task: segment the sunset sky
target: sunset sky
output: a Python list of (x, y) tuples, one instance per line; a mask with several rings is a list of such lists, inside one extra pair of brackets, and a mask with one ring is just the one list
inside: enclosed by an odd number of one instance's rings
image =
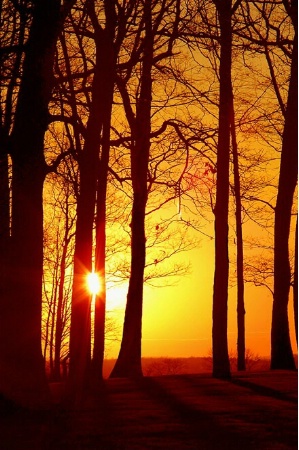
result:
[[(217, 169), (216, 165), (217, 139), (218, 119), (219, 86), (217, 73), (218, 61), (210, 46), (203, 42), (201, 47), (193, 47), (178, 41), (174, 60), (165, 61), (165, 67), (178, 72), (181, 83), (166, 70), (153, 70), (151, 131), (154, 135), (166, 121), (176, 121), (182, 128), (184, 139), (179, 138), (174, 128), (167, 125), (165, 133), (151, 138), (148, 187), (149, 191), (146, 217), (147, 275), (171, 272), (176, 263), (190, 264), (190, 273), (181, 276), (160, 278), (159, 288), (144, 284), (142, 356), (206, 356), (211, 354), (212, 342), (212, 315), (214, 268), (214, 216), (211, 209), (215, 207)], [(277, 192), (283, 122), (266, 59), (262, 53), (236, 51), (233, 56), (232, 70), (235, 117), (241, 181), (242, 211), (245, 265), (255, 260), (268, 260), (268, 267), (273, 270), (273, 240), (274, 210)], [(110, 166), (121, 182), (110, 174), (106, 205), (107, 242), (106, 251), (107, 297), (108, 317), (112, 317), (119, 328), (119, 342), (107, 342), (106, 357), (118, 357), (130, 271), (131, 210), (133, 197), (130, 167), (130, 148), (125, 144), (112, 144), (122, 137), (129, 138), (131, 131), (121, 93), (118, 87), (115, 91), (112, 115)], [(246, 348), (261, 356), (270, 356), (272, 295), (268, 288), (245, 284), (245, 306)], [(235, 208), (232, 188), (230, 199), (229, 232), (230, 274), (228, 336), (230, 352), (236, 352), (237, 336), (236, 292), (234, 275), (235, 269)], [(54, 194), (63, 199), (66, 194), (60, 184), (62, 180), (53, 176), (45, 187), (45, 232), (50, 250), (53, 223), (62, 228), (64, 217), (57, 216)], [(66, 148), (63, 124), (51, 124), (46, 135), (46, 156), (51, 162), (63, 141)], [(287, 64), (283, 70), (280, 49), (273, 48), (271, 54), (278, 79), (281, 99), (286, 103), (289, 72)], [(137, 108), (139, 67), (128, 83), (132, 112)], [(73, 70), (76, 70), (78, 47), (74, 37), (74, 49), (70, 50)], [(191, 243), (192, 250), (176, 253), (175, 248), (181, 242)], [(293, 348), (296, 353), (293, 315), (291, 310), (290, 323)], [(70, 198), (69, 214), (75, 222), (75, 199)], [(44, 270), (52, 283), (51, 265)], [(126, 61), (128, 52), (123, 50), (119, 59)], [(87, 122), (88, 110), (82, 116), (83, 123)], [(232, 166), (229, 181), (234, 186)], [(293, 234), (292, 229), (290, 243), (291, 257)], [(185, 139), (190, 139), (190, 145), (186, 148)], [(125, 43), (131, 48), (131, 37)], [(69, 166), (67, 161), (60, 174)], [(72, 261), (67, 268), (71, 274)], [(72, 288), (66, 286), (67, 296)], [(282, 31), (289, 31), (281, 23)]]
[[(143, 356), (166, 356), (173, 357), (206, 356), (211, 354), (212, 342), (212, 308), (214, 265), (214, 241), (206, 238), (202, 242), (200, 247), (177, 257), (191, 262), (192, 266), (191, 273), (179, 279), (175, 286), (156, 288), (145, 285), (144, 294), (143, 339), (142, 344)], [(268, 289), (261, 287), (257, 287), (247, 283), (245, 287), (246, 329), (246, 347), (259, 356), (270, 356), (270, 349), (271, 317), (272, 311), (272, 296)], [(121, 288), (109, 289), (107, 309), (113, 311), (112, 315), (121, 327), (122, 323), (124, 307), (126, 296), (126, 285)], [(229, 310), (228, 333), (229, 348), (232, 352), (236, 352), (237, 335), (236, 316), (236, 289), (232, 286), (229, 291)], [(294, 351), (296, 354), (296, 345), (292, 307), (292, 301), (290, 301), (290, 323), (291, 337)], [(108, 343), (107, 358), (117, 357), (119, 344)]]
[[(46, 429), (30, 427), (38, 438), (42, 431), (48, 441), (56, 422), (68, 425), (56, 442), (68, 442), (68, 432), (88, 405), (100, 445), (111, 447), (108, 437), (118, 419), (110, 415), (111, 405), (117, 406), (123, 387), (129, 388), (133, 404), (138, 405), (138, 393), (154, 400), (149, 417), (151, 422), (158, 403), (166, 403), (164, 412), (178, 424), (178, 412), (186, 428), (202, 420), (207, 439), (215, 420), (204, 399), (191, 405), (187, 388), (185, 400), (159, 382), (160, 375), (176, 375), (185, 385), (209, 378), (211, 395), (222, 400), (216, 386), (242, 388), (234, 379), (253, 379), (258, 371), (293, 373), (298, 369), (298, 310), (293, 298), (298, 295), (298, 253), (296, 248), (298, 224), (298, 113), (297, 2), (293, 0), (266, 1), (214, 0), (192, 1), (182, 0), (43, 0), (21, 1), (3, 0), (0, 10), (1, 83), (0, 236), (0, 410), (18, 416), (20, 411), (51, 411)], [(223, 423), (227, 421), (221, 405), (219, 429), (211, 443), (222, 442)], [(269, 389), (265, 386), (250, 399), (254, 407), (256, 396), (263, 405)], [(155, 438), (160, 436), (160, 422), (155, 419)], [(103, 422), (103, 433), (97, 429), (99, 420)], [(294, 403), (288, 392), (285, 400)], [(240, 402), (232, 395), (232, 405)], [(273, 400), (278, 398), (271, 386)]]

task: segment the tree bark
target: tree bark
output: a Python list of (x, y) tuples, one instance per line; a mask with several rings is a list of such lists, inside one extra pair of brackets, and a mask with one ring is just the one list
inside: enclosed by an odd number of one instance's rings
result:
[(293, 48), (290, 80), (282, 144), (280, 171), (279, 178), (277, 200), (275, 210), (274, 241), (274, 297), (272, 315), (271, 344), (271, 369), (295, 369), (295, 365), (291, 345), (289, 333), (288, 310), (289, 293), (291, 277), (289, 258), (289, 238), (292, 206), (294, 193), (297, 182), (298, 158), (298, 137), (297, 133), (298, 115), (297, 101), (298, 95), (298, 57), (297, 53), (298, 45), (297, 29), (295, 29), (294, 45)]
[(7, 275), (6, 283), (1, 286), (0, 337), (0, 381), (0, 390), (2, 394), (26, 406), (39, 407), (48, 402), (49, 398), (41, 348), (41, 313), (43, 257), (43, 184), (46, 173), (46, 166), (43, 152), (44, 136), (48, 122), (48, 107), (53, 85), (53, 76), (52, 72), (55, 47), (61, 23), (60, 8), (60, 0), (33, 1), (33, 18), (26, 50), (12, 133), (9, 142), (12, 161), (12, 202), (11, 233), (8, 252)]
[(91, 295), (87, 290), (86, 277), (92, 270), (93, 236), (93, 229), (96, 197), (97, 175), (101, 130), (101, 106), (99, 102), (100, 83), (99, 74), (99, 61), (96, 62), (92, 91), (92, 103), (86, 131), (86, 136), (83, 150), (79, 157), (80, 179), (80, 194), (78, 199), (74, 257), (74, 274), (72, 296), (71, 325), (70, 332), (70, 365), (68, 385), (71, 395), (76, 395), (78, 402), (90, 375), (91, 355)]
[(213, 376), (218, 377), (225, 378), (230, 376), (230, 368), (228, 352), (227, 331), (227, 313), (228, 291), (229, 262), (228, 255), (228, 216), (229, 194), (229, 171), (230, 149), (230, 122), (232, 98), (231, 97), (231, 51), (232, 43), (231, 20), (231, 0), (217, 0), (215, 3), (217, 7), (221, 33), (220, 40), (221, 45), (220, 64), (220, 89), (219, 112), (219, 126), (217, 156), (217, 171), (215, 217), (215, 267), (213, 301), (213, 324), (212, 331), (213, 353)]
[(298, 349), (298, 213), (297, 216), (296, 224), (295, 237), (295, 244), (294, 273), (294, 277), (293, 296), (293, 300), (294, 318), (295, 328), (297, 347)]
[(108, 177), (108, 169), (110, 149), (110, 133), (116, 65), (116, 51), (114, 47), (114, 42), (116, 21), (115, 4), (109, 0), (105, 0), (105, 4), (106, 22), (105, 33), (101, 49), (102, 58), (106, 63), (102, 68), (102, 83), (103, 90), (102, 94), (103, 124), (101, 155), (98, 178), (97, 199), (96, 228), (96, 237), (95, 270), (100, 275), (101, 281), (101, 289), (95, 300), (94, 335), (93, 364), (93, 375), (97, 378), (102, 378), (105, 342), (106, 292), (105, 264), (106, 254), (106, 200)]
[[(99, 155), (103, 130), (103, 126), (105, 122), (105, 133), (109, 132), (113, 96), (114, 78), (112, 68), (114, 63), (113, 46), (113, 41), (115, 22), (115, 18), (113, 18), (112, 30), (102, 29), (96, 18), (93, 4), (91, 3), (89, 9), (95, 30), (96, 58), (94, 78), (92, 88), (92, 99), (91, 108), (87, 125), (84, 148), (79, 160), (80, 164), (80, 195), (78, 200), (74, 265), (74, 279), (73, 286), (70, 343), (70, 370), (69, 385), (73, 393), (78, 392), (78, 399), (92, 373), (91, 354), (91, 294), (86, 291), (86, 274), (92, 271), (93, 239), (93, 227), (95, 215), (95, 208), (99, 175), (98, 170), (102, 168), (98, 194), (102, 204), (99, 208), (98, 229), (97, 233), (101, 233), (106, 224), (102, 222), (105, 211), (106, 189), (109, 153), (109, 139), (102, 143), (102, 153), (100, 162)], [(93, 367), (94, 374), (101, 372), (99, 364), (103, 354), (104, 311), (104, 305), (98, 297), (95, 306), (95, 343)], [(101, 243), (101, 260), (96, 262), (96, 270), (100, 272), (104, 269), (100, 266), (105, 259), (105, 239)], [(110, 4), (104, 8), (114, 9), (114, 4)]]
[(55, 341), (54, 362), (53, 379), (58, 382), (61, 378), (61, 373), (60, 369), (61, 361), (61, 349), (63, 330), (63, 315), (64, 293), (64, 287), (66, 268), (66, 260), (68, 247), (70, 239), (68, 233), (69, 235), (68, 216), (67, 218), (68, 211), (68, 207), (67, 205), (65, 232), (63, 244), (62, 254), (60, 263), (59, 280), (58, 296), (56, 316), (55, 331)]
[(133, 191), (133, 200), (131, 230), (131, 274), (129, 282), (122, 341), (117, 361), (110, 376), (115, 377), (142, 377), (141, 354), (142, 324), (143, 290), (144, 272), (146, 253), (145, 220), (145, 214), (147, 199), (147, 175), (150, 147), (151, 115), (151, 97), (152, 81), (151, 74), (153, 58), (153, 46), (151, 4), (150, 0), (145, 0), (144, 7), (145, 34), (140, 96), (136, 108), (136, 128), (133, 133), (135, 140), (132, 145), (131, 154), (131, 171)]
[[(9, 249), (10, 237), (10, 208), (9, 177), (8, 156), (3, 153), (0, 159), (0, 299), (5, 295), (5, 285), (7, 277), (7, 270), (8, 262), (7, 258)], [(1, 141), (0, 146), (2, 143), (2, 148), (4, 147), (3, 143), (5, 142)]]
[(236, 220), (237, 262), (237, 331), (238, 335), (237, 344), (237, 367), (240, 372), (246, 370), (245, 345), (245, 314), (244, 293), (243, 250), (242, 210), (241, 191), (240, 182), (239, 161), (235, 125), (235, 120), (233, 96), (233, 89), (231, 88), (232, 103), (231, 124), (232, 146), (233, 161), (234, 181), (234, 191), (236, 206), (235, 216)]

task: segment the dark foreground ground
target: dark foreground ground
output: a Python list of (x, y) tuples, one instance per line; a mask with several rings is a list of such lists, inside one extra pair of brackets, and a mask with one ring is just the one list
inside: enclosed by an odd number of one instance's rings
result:
[[(209, 375), (187, 375), (152, 377), (146, 377), (139, 381), (116, 379), (107, 380), (89, 394), (81, 408), (74, 410), (63, 408), (57, 403), (52, 411), (40, 413), (16, 410), (1, 413), (0, 432), (0, 450), (35, 450), (39, 449), (70, 450), (92, 449), (101, 450), (141, 450), (145, 449), (202, 450), (218, 449), (223, 450), (270, 450), (297, 449), (297, 373), (280, 371), (234, 375), (231, 381), (215, 380)], [(52, 385), (52, 390), (58, 402), (60, 385)]]

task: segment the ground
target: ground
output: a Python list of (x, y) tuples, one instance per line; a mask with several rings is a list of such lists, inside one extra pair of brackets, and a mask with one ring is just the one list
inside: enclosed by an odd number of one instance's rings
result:
[(52, 384), (51, 387), (56, 403), (51, 411), (35, 412), (12, 408), (6, 410), (2, 409), (0, 427), (0, 450), (88, 450), (145, 450), (158, 449), (187, 450), (274, 450), (297, 449), (297, 373), (285, 371), (266, 372), (243, 374), (237, 373), (228, 381), (213, 379), (210, 374), (146, 377), (137, 381), (122, 379), (108, 379), (90, 391), (80, 408), (74, 409), (63, 408), (59, 403), (62, 384)]

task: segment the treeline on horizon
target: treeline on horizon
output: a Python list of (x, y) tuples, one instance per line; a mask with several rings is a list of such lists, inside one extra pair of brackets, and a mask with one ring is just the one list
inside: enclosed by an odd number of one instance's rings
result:
[[(204, 356), (198, 357), (194, 356), (190, 357), (168, 357), (142, 357), (142, 368), (145, 376), (159, 376), (193, 374), (207, 374), (211, 373), (213, 366), (212, 356)], [(267, 371), (269, 367), (270, 358), (260, 356), (248, 350), (246, 357), (246, 371), (254, 372)], [(103, 370), (103, 378), (109, 378), (117, 359), (104, 359)], [(230, 362), (230, 367), (233, 372), (237, 371), (237, 354), (229, 354)]]
[[(214, 377), (231, 377), (227, 335), (228, 283), (237, 284), (237, 318), (238, 326), (237, 369), (246, 370), (245, 310), (244, 293), (246, 282), (265, 287), (273, 294), (270, 368), (295, 370), (289, 332), (288, 305), (292, 287), (296, 333), (297, 321), (298, 268), (296, 211), (297, 159), (297, 77), (297, 1), (291, 0), (257, 2), (250, 0), (64, 0), (5, 0), (1, 3), (0, 60), (1, 67), (0, 254), (0, 391), (3, 396), (25, 405), (38, 406), (50, 401), (45, 364), (49, 365), (51, 380), (61, 380), (63, 365), (68, 365), (67, 390), (70, 401), (79, 401), (90, 381), (102, 379), (106, 335), (113, 339), (114, 325), (106, 311), (106, 289), (118, 283), (129, 282), (120, 351), (110, 377), (139, 377), (143, 375), (141, 353), (143, 288), (145, 282), (162, 285), (171, 276), (183, 276), (188, 268), (170, 258), (198, 245), (195, 235), (206, 237), (205, 225), (214, 222), (215, 264), (213, 292), (212, 371)], [(92, 307), (91, 295), (86, 288), (86, 275), (93, 271), (100, 275), (102, 286)], [(249, 224), (259, 229), (255, 239), (245, 233)], [(236, 254), (236, 266), (230, 272), (232, 255)]]

